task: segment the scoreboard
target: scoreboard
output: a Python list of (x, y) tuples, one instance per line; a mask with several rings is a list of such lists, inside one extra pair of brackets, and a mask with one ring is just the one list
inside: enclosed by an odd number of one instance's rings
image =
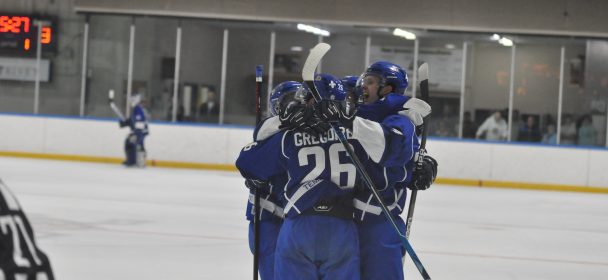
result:
[(56, 38), (55, 22), (49, 18), (26, 15), (10, 15), (0, 13), (0, 50), (4, 52), (10, 51), (11, 53), (27, 55), (30, 54), (35, 54), (38, 41), (38, 22), (44, 22), (40, 34), (40, 42), (42, 47), (42, 51), (54, 51), (56, 48)]

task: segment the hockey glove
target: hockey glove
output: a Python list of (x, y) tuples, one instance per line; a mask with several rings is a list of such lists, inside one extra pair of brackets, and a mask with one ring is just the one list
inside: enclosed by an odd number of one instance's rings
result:
[(315, 115), (318, 116), (321, 121), (327, 123), (332, 122), (336, 122), (343, 126), (347, 128), (352, 128), (352, 123), (354, 119), (355, 115), (355, 111), (350, 109), (349, 107), (337, 102), (329, 100), (323, 100), (315, 105)]
[(313, 116), (314, 111), (310, 108), (303, 104), (294, 104), (296, 105), (289, 106), (279, 114), (279, 119), (281, 124), (278, 129), (290, 129), (297, 128), (305, 126), (308, 119)]
[(119, 123), (120, 128), (122, 128), (129, 125), (128, 120), (120, 120)]
[(305, 128), (306, 132), (312, 135), (319, 136), (331, 129), (331, 125), (327, 122), (323, 121), (315, 114), (308, 120), (306, 125)]
[(425, 150), (421, 150), (418, 156), (418, 159), (413, 174), (412, 179), (408, 187), (411, 190), (425, 190), (429, 188), (435, 180), (437, 173), (437, 167), (438, 165), (436, 160), (427, 154)]
[(248, 189), (253, 190), (258, 190), (268, 186), (268, 182), (267, 181), (252, 179), (246, 179), (245, 184)]
[(423, 124), (423, 118), (431, 113), (431, 106), (426, 102), (420, 99), (415, 98), (411, 98), (403, 105), (403, 109), (398, 113), (409, 118), (415, 126), (419, 126)]

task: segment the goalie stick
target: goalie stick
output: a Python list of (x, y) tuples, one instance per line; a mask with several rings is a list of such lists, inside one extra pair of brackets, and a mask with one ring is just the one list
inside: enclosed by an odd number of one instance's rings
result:
[[(255, 190), (254, 199), (254, 246), (253, 279), (258, 280), (258, 276), (260, 237), (260, 218), (261, 213), (260, 200), (260, 192), (257, 190)], [(261, 93), (262, 81), (263, 65), (257, 65), (256, 68), (256, 126), (260, 124), (261, 118)]]
[[(418, 77), (420, 77), (420, 83), (421, 99), (426, 102), (429, 103), (428, 67), (428, 63), (423, 63), (418, 69)], [(411, 193), (409, 206), (408, 209), (406, 221), (406, 238), (409, 240), (413, 218), (414, 210), (416, 202), (418, 190), (414, 189)], [(420, 156), (425, 156), (425, 149), (429, 123), (429, 118), (427, 115), (424, 119), (422, 131), (421, 136), (420, 152)], [(422, 164), (421, 160), (418, 164)]]
[(109, 104), (111, 108), (118, 117), (122, 120), (126, 120), (125, 116), (122, 113), (119, 108), (115, 105), (114, 100), (114, 90), (112, 89), (110, 89), (108, 94), (109, 100)]
[[(429, 280), (431, 279), (411, 245), (404, 235), (399, 230), (394, 219), (391, 215), (384, 202), (378, 193), (374, 184), (369, 175), (364, 168), (361, 162), (354, 152), (343, 133), (334, 123), (330, 123), (339, 140), (345, 148), (348, 155), (351, 159), (357, 170), (360, 174), (363, 180), (374, 196), (386, 217), (392, 225), (394, 229), (399, 236), (403, 246), (411, 257), (418, 270), (425, 280)], [(310, 53), (304, 64), (302, 72), (302, 77), (304, 82), (309, 87), (316, 102), (321, 102), (321, 97), (315, 86), (314, 81), (315, 71), (321, 60), (331, 47), (328, 43), (320, 43), (310, 50)]]

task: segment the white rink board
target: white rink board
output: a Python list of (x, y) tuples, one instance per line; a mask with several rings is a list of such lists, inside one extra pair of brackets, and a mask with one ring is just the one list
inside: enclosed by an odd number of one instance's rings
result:
[[(430, 139), (428, 143), (428, 150), (439, 162), (439, 178), (503, 181), (601, 187), (608, 187), (608, 149), (593, 149), (554, 147), (547, 146)], [(3, 134), (0, 144), (0, 151), (5, 151), (107, 157), (123, 158), (123, 141), (129, 130), (118, 128), (118, 121), (67, 118), (0, 115), (0, 124)], [(233, 165), (242, 147), (252, 141), (253, 128), (241, 128), (226, 126), (202, 125), (185, 125), (161, 123), (151, 123), (150, 128), (150, 136), (146, 138), (146, 146), (149, 160)]]

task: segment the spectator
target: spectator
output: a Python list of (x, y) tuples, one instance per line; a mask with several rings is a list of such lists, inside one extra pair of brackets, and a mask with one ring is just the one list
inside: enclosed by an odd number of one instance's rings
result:
[(503, 141), (507, 139), (507, 124), (505, 120), (504, 120), (500, 111), (496, 111), (495, 113), (486, 119), (478, 129), (476, 133), (476, 138), (481, 139), (485, 134), (485, 139), (492, 141)]
[(597, 141), (596, 137), (597, 133), (596, 129), (592, 126), (592, 120), (590, 116), (585, 116), (582, 121), (582, 123), (579, 129), (578, 134), (578, 145), (585, 146), (592, 146), (596, 145), (596, 141)]
[(199, 108), (199, 112), (201, 121), (206, 122), (217, 123), (219, 120), (219, 105), (216, 99), (215, 92), (209, 90), (208, 96), (206, 102), (202, 103)]
[(565, 116), (564, 120), (564, 124), (562, 124), (561, 129), (561, 135), (560, 144), (572, 145), (576, 144), (577, 132), (576, 125), (571, 116), (567, 115), (569, 116)]
[(464, 113), (463, 125), (462, 136), (464, 138), (475, 138), (476, 128), (476, 124), (472, 121), (470, 112), (468, 111)]
[(518, 141), (527, 142), (539, 142), (541, 139), (541, 134), (533, 116), (529, 116), (528, 115), (526, 124), (520, 129), (519, 134)]
[(543, 143), (545, 144), (556, 145), (557, 141), (555, 125), (551, 124), (550, 123), (547, 127), (547, 130), (545, 134), (543, 135), (542, 142)]
[(452, 113), (452, 107), (448, 104), (444, 104), (442, 107), (442, 111), (439, 119), (435, 121), (434, 119), (433, 122), (436, 122), (430, 126), (430, 134), (435, 136), (442, 137), (456, 137), (458, 133), (458, 116)]

